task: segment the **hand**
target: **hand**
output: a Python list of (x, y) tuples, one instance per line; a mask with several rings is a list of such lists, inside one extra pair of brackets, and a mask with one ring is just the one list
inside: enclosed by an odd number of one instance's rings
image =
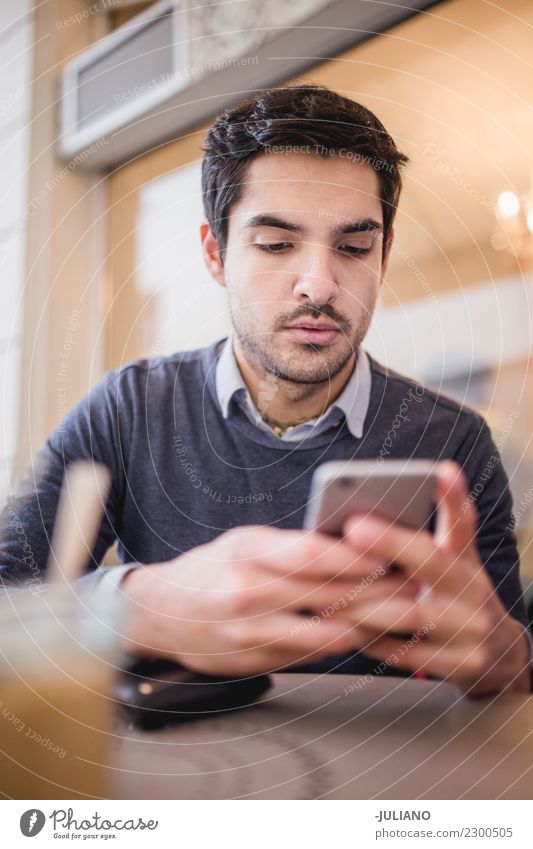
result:
[(344, 541), (321, 534), (257, 526), (247, 526), (224, 533), (211, 543), (195, 548), (172, 561), (134, 570), (127, 575), (121, 587), (132, 603), (124, 645), (126, 650), (138, 654), (167, 657), (195, 670), (209, 674), (242, 675), (306, 664), (330, 655), (346, 653), (368, 639), (366, 633), (341, 616), (302, 615), (301, 610), (323, 611), (347, 596), (363, 577), (385, 572), (382, 559), (372, 554), (357, 553)]
[[(392, 658), (403, 668), (454, 681), (471, 694), (479, 695), (508, 687), (529, 693), (529, 645), (523, 628), (504, 608), (479, 557), (475, 544), (476, 532), (476, 509), (468, 503), (464, 475), (456, 464), (448, 461), (439, 464), (437, 527), (434, 537), (425, 531), (414, 531), (371, 517), (352, 517), (345, 527), (346, 540), (357, 554), (368, 554), (402, 566), (405, 583), (419, 586), (417, 598), (395, 597), (384, 591), (380, 597), (378, 581), (372, 598), (364, 594), (351, 613), (358, 625), (372, 632), (364, 653), (381, 661)], [(425, 634), (423, 638), (408, 642), (408, 638), (399, 638), (389, 633)]]

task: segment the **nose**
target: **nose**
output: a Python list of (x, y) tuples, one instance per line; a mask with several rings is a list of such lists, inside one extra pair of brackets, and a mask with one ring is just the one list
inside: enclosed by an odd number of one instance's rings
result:
[(334, 275), (332, 252), (326, 246), (318, 245), (309, 245), (307, 250), (301, 254), (301, 265), (297, 272), (293, 292), (294, 296), (301, 302), (309, 302), (316, 306), (321, 307), (332, 301), (338, 290)]

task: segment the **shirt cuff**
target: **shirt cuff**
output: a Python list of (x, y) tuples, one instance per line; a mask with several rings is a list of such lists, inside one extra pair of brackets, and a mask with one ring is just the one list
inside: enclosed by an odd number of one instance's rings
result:
[(76, 580), (76, 584), (82, 591), (90, 593), (92, 598), (108, 598), (111, 594), (119, 592), (120, 585), (128, 573), (140, 566), (136, 563), (123, 564), (123, 565), (104, 567), (100, 567)]

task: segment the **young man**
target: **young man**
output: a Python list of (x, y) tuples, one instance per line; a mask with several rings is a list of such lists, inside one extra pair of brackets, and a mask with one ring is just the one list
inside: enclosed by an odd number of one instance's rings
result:
[[(5, 512), (1, 562), (5, 581), (23, 580), (29, 569), (21, 550), (21, 527), (38, 570), (45, 570), (49, 536), (65, 464), (89, 456), (111, 468), (113, 483), (105, 520), (93, 555), (93, 569), (116, 538), (125, 566), (93, 571), (83, 581), (97, 583), (96, 592), (119, 584), (132, 603), (125, 643), (132, 653), (167, 656), (203, 673), (238, 674), (293, 668), (355, 673), (424, 674), (449, 679), (477, 695), (507, 687), (528, 691), (529, 654), (507, 480), (487, 428), (480, 416), (376, 364), (361, 347), (372, 317), (389, 256), (405, 158), (376, 117), (361, 105), (320, 87), (306, 86), (266, 91), (221, 115), (207, 135), (202, 179), (206, 216), (200, 235), (210, 275), (227, 291), (234, 331), (232, 337), (200, 350), (131, 364), (106, 376), (50, 437), (40, 457), (47, 469), (36, 482), (29, 480)], [(347, 523), (342, 541), (301, 530), (311, 475), (325, 460), (431, 457), (439, 461), (438, 513), (427, 530), (417, 533), (360, 516)], [(394, 440), (386, 440), (399, 415), (402, 421)], [(419, 635), (408, 644), (399, 632)]]

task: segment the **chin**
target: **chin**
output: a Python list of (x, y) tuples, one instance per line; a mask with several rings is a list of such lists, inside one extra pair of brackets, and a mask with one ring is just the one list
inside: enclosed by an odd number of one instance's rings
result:
[(341, 353), (337, 351), (329, 350), (329, 356), (326, 350), (321, 350), (311, 345), (299, 346), (300, 350), (291, 352), (278, 358), (275, 367), (275, 373), (279, 378), (296, 383), (316, 384), (329, 382), (344, 368), (353, 355), (352, 350)]

